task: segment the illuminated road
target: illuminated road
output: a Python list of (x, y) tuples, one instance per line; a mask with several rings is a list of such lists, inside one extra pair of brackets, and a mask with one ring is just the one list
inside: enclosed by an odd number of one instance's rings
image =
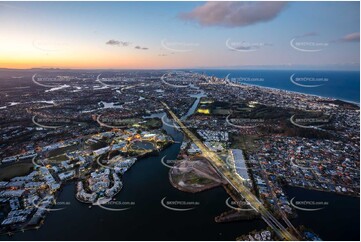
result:
[(283, 220), (287, 225), (290, 229), (291, 227), (295, 233), (300, 237), (300, 235), (298, 231), (297, 230), (288, 219), (286, 214), (285, 213), (279, 206), (277, 201), (277, 197), (272, 186), (271, 185), (268, 178), (268, 173), (267, 175), (266, 169), (263, 164), (259, 162), (260, 167), (261, 167), (263, 178), (265, 180), (267, 187), (268, 187), (275, 202), (275, 205), (279, 212)]
[(244, 184), (244, 180), (239, 176), (235, 176), (227, 167), (222, 159), (215, 153), (211, 151), (204, 145), (202, 141), (193, 134), (182, 122), (178, 117), (174, 114), (166, 103), (162, 102), (162, 103), (166, 108), (169, 113), (176, 122), (187, 136), (195, 143), (202, 152), (203, 156), (209, 160), (211, 164), (217, 171), (237, 192), (241, 194), (244, 199), (249, 203), (251, 207), (261, 214), (263, 219), (275, 232), (279, 237), (288, 240), (294, 241), (299, 239), (289, 232), (264, 206), (258, 199)]

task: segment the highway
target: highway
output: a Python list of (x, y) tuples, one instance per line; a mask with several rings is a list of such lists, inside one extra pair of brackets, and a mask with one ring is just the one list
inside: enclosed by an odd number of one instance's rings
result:
[(208, 159), (210, 163), (223, 178), (249, 203), (251, 207), (261, 214), (263, 219), (275, 232), (281, 239), (296, 241), (299, 239), (289, 232), (268, 210), (248, 188), (244, 184), (242, 178), (233, 174), (228, 168), (225, 163), (216, 153), (211, 151), (204, 145), (202, 141), (193, 134), (182, 122), (172, 111), (166, 103), (162, 102), (166, 109), (175, 121), (180, 127), (183, 131), (198, 147), (202, 152), (203, 156)]
[(285, 213), (279, 206), (277, 201), (277, 197), (272, 186), (271, 185), (268, 178), (268, 173), (267, 175), (266, 169), (263, 164), (259, 162), (260, 167), (261, 167), (263, 179), (264, 179), (268, 188), (271, 192), (271, 196), (272, 196), (275, 202), (275, 205), (279, 212), (283, 220), (289, 228), (292, 228), (295, 233), (299, 236), (301, 236), (298, 231), (292, 224), (288, 219), (286, 214)]

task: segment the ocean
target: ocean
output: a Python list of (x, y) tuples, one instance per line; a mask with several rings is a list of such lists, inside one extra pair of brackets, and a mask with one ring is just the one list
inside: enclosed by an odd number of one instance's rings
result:
[(207, 75), (222, 78), (228, 77), (231, 80), (246, 84), (280, 89), (289, 91), (302, 93), (338, 99), (358, 104), (360, 103), (360, 71), (332, 71), (286, 70), (239, 70), (197, 69), (191, 70), (198, 73), (203, 73)]

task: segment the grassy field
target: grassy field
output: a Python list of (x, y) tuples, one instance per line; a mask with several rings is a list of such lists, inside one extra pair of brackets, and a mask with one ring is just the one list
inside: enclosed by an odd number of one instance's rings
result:
[(60, 162), (68, 160), (68, 158), (65, 154), (61, 154), (61, 155), (50, 157), (49, 156), (49, 161), (52, 162), (56, 163), (60, 163)]
[(152, 129), (156, 129), (162, 127), (162, 121), (158, 118), (151, 118), (153, 119), (148, 119), (145, 121), (147, 122), (142, 125), (146, 128)]
[(28, 174), (30, 173), (33, 167), (33, 164), (31, 163), (17, 163), (5, 167), (1, 167), (0, 170), (0, 181), (4, 181), (3, 180), (7, 181), (14, 177), (27, 175)]
[(69, 146), (53, 150), (48, 152), (48, 156), (51, 157), (53, 157), (61, 155), (67, 153), (65, 152), (69, 152), (74, 151), (78, 149), (78, 145), (71, 145)]
[(258, 146), (255, 142), (256, 136), (246, 135), (231, 135), (231, 137), (232, 143), (231, 148), (236, 149), (241, 149), (246, 152), (251, 153), (257, 150)]
[(231, 113), (230, 109), (217, 108), (217, 109), (212, 110), (212, 113), (215, 115), (227, 115), (231, 114)]

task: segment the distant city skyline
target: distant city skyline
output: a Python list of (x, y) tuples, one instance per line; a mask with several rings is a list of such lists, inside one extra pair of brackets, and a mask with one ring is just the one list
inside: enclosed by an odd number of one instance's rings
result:
[(85, 69), (180, 69), (214, 68), (301, 69), (359, 70), (360, 60), (360, 10), (359, 2), (0, 2), (0, 68), (62, 68)]

